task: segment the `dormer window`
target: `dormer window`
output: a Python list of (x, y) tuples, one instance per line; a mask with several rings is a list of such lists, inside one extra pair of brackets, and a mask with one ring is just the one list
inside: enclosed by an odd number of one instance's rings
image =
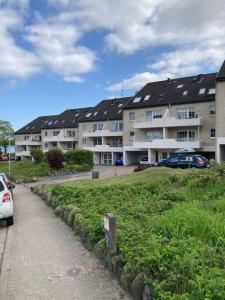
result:
[(121, 102), (118, 106), (118, 107), (122, 107), (123, 105)]
[(93, 116), (96, 116), (98, 113), (99, 112), (94, 112)]
[(105, 115), (109, 112), (107, 111), (108, 110), (104, 111), (104, 115)]
[(201, 88), (199, 91), (199, 95), (201, 95), (205, 94), (206, 90), (206, 88)]
[(216, 93), (216, 89), (214, 88), (210, 88), (208, 92), (209, 95), (215, 95)]
[(176, 87), (179, 89), (183, 87), (184, 85), (185, 84), (180, 84)]
[(92, 113), (87, 113), (86, 115), (86, 119), (87, 118), (91, 117)]
[(120, 114), (122, 111), (123, 110), (119, 110), (118, 113)]
[(150, 99), (151, 95), (147, 95), (144, 97), (144, 101), (148, 101)]
[(133, 101), (133, 103), (139, 103), (141, 101), (141, 97), (135, 97)]
[(184, 91), (183, 91), (182, 95), (184, 96), (188, 95), (188, 91), (186, 90)]

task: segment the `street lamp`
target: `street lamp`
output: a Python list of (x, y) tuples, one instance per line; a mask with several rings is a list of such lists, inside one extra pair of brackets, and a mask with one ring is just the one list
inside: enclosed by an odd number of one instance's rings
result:
[(11, 143), (10, 142), (14, 140), (11, 136), (8, 136), (9, 148), (9, 152), (8, 167), (8, 173), (10, 179), (11, 176)]

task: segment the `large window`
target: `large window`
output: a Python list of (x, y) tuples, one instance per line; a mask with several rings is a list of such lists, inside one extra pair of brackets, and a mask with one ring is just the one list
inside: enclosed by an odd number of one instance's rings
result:
[(196, 135), (195, 131), (178, 131), (177, 134), (177, 140), (180, 141), (195, 141)]
[(163, 116), (163, 115), (162, 111), (158, 110), (154, 111), (148, 111), (146, 112), (146, 116), (148, 121), (152, 121), (154, 119), (162, 118)]
[(74, 130), (68, 130), (67, 133), (67, 137), (75, 137), (75, 135), (76, 135)]
[(132, 141), (134, 141), (135, 136), (135, 132), (133, 131), (132, 130), (129, 134), (129, 139)]
[(108, 153), (110, 154), (103, 154), (103, 164), (108, 165), (112, 165), (112, 154)]
[(185, 108), (183, 109), (177, 109), (177, 118), (180, 119), (188, 119), (197, 118), (198, 116), (198, 112), (196, 108)]
[(58, 136), (60, 132), (61, 131), (53, 131), (53, 136)]
[(93, 124), (93, 131), (103, 130), (104, 124), (102, 123), (97, 123)]
[(121, 122), (113, 122), (112, 125), (112, 131), (116, 132), (124, 130), (123, 129), (123, 123)]
[(102, 145), (102, 138), (94, 138), (94, 146), (101, 145)]
[(123, 145), (123, 138), (121, 137), (117, 137), (119, 138), (114, 138), (112, 142), (113, 147), (122, 147)]
[(146, 139), (149, 143), (150, 142), (156, 139), (162, 139), (163, 137), (163, 133), (160, 131), (148, 131), (146, 134)]

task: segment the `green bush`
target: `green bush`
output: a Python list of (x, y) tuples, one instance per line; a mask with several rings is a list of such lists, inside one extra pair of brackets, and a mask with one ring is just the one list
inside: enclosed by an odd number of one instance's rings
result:
[[(129, 269), (145, 273), (144, 281), (154, 287), (154, 299), (166, 299), (170, 300), (187, 299), (204, 299), (221, 300), (225, 299), (225, 259), (225, 223), (224, 219), (225, 211), (225, 167), (221, 166), (206, 170), (190, 170), (189, 174), (179, 178), (172, 175), (168, 178), (159, 177), (153, 181), (147, 176), (142, 182), (107, 185), (103, 182), (93, 185), (53, 186), (52, 193), (56, 196), (61, 196), (65, 205), (71, 205), (83, 215), (79, 222), (83, 230), (95, 244), (104, 239), (103, 215), (110, 211), (116, 216), (118, 231), (118, 245), (119, 253), (124, 263)], [(156, 169), (148, 172), (157, 172), (157, 167)]]
[(44, 158), (44, 154), (42, 150), (40, 149), (33, 149), (30, 151), (32, 158), (33, 156), (33, 158), (35, 162), (35, 163), (39, 163), (43, 162)]
[(54, 149), (49, 150), (46, 155), (47, 155), (47, 159), (50, 167), (56, 169), (61, 169), (63, 167), (63, 163), (65, 160), (64, 155), (61, 149), (57, 148), (52, 148)]
[(93, 166), (93, 152), (88, 150), (76, 149), (75, 149), (67, 152), (65, 156), (68, 163), (68, 164), (85, 165), (91, 167)]

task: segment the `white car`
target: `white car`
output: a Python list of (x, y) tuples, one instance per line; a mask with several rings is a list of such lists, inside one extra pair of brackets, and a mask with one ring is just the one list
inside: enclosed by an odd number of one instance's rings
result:
[(0, 180), (0, 220), (2, 219), (6, 221), (7, 226), (9, 226), (13, 225), (13, 199), (12, 195), (10, 191), (7, 187), (5, 183), (1, 177)]

